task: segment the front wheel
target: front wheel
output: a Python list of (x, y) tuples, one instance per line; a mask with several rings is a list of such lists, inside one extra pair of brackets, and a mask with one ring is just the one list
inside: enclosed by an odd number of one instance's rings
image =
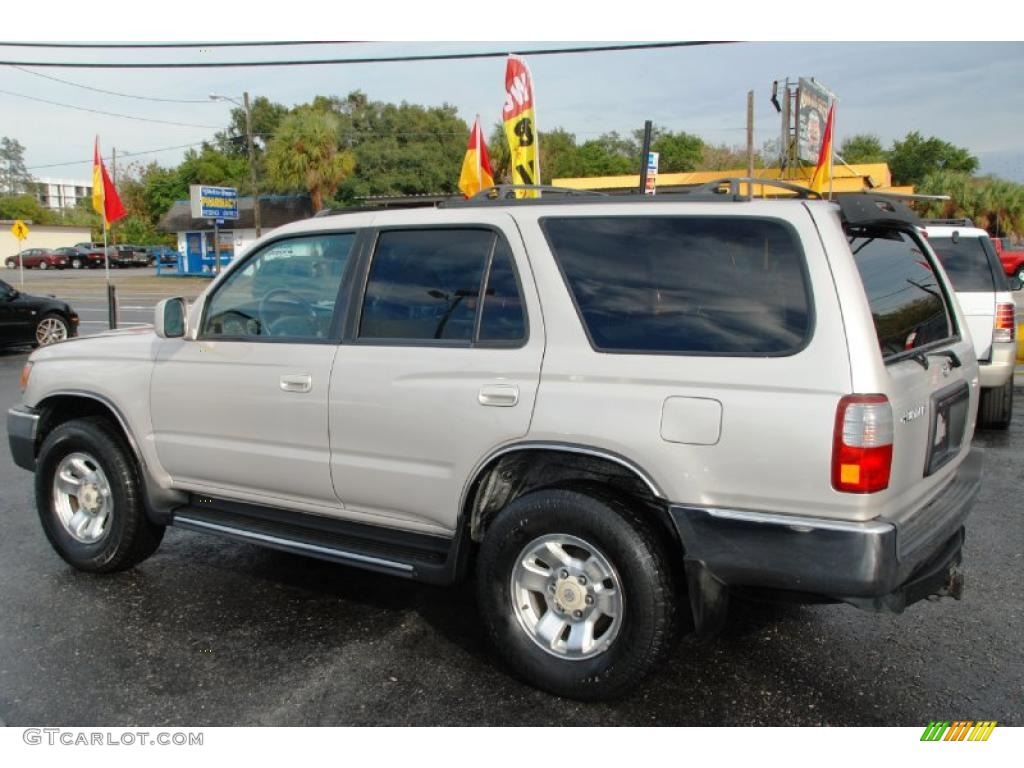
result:
[(9, 259), (7, 260), (6, 260), (5, 264), (8, 269), (13, 269), (17, 268), (17, 263), (15, 260)]
[(516, 500), (502, 511), (483, 539), (477, 564), (479, 606), (490, 638), (512, 670), (532, 684), (553, 694), (584, 700), (601, 700), (621, 696), (639, 684), (666, 656), (676, 636), (678, 618), (675, 583), (667, 550), (650, 525), (624, 502), (616, 498), (561, 489), (537, 490)]
[(142, 561), (156, 550), (163, 536), (164, 528), (151, 522), (144, 512), (139, 474), (134, 459), (122, 440), (103, 419), (86, 418), (63, 423), (47, 435), (40, 449), (36, 473), (36, 496), (38, 512), (47, 538), (60, 556), (74, 567), (87, 572), (106, 573), (124, 570)]
[(82, 263), (81, 259), (75, 258), (71, 262), (71, 267), (76, 270), (81, 269), (82, 267)]
[(56, 314), (48, 314), (39, 320), (36, 327), (35, 336), (36, 343), (40, 346), (44, 346), (65, 340), (69, 337), (70, 331), (68, 322), (62, 317)]
[(1021, 266), (1016, 273), (1016, 278), (1024, 284), (1024, 266)]

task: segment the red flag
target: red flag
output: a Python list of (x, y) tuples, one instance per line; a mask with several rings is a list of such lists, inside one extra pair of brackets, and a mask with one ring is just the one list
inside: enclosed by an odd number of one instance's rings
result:
[(810, 183), (810, 189), (820, 194), (824, 193), (828, 188), (832, 173), (833, 136), (834, 120), (834, 104), (829, 107), (823, 139), (819, 153), (818, 162)]
[(94, 209), (103, 215), (105, 228), (126, 215), (126, 211), (109, 176), (100, 156), (98, 135), (94, 147), (93, 189), (92, 196)]
[(479, 125), (479, 117), (474, 123), (467, 145), (467, 149), (462, 168), (459, 183), (459, 187), (467, 199), (482, 190), (494, 186), (493, 173), (483, 135)]

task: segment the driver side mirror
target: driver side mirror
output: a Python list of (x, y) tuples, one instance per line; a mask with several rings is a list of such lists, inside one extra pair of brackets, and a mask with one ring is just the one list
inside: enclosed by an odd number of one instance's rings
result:
[(154, 328), (158, 338), (179, 338), (185, 336), (187, 329), (187, 315), (184, 297), (176, 297), (163, 300), (157, 304), (155, 309)]

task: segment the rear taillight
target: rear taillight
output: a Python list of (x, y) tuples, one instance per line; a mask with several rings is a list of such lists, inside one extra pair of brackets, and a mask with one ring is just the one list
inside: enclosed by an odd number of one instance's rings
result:
[(892, 460), (893, 438), (893, 418), (891, 405), (885, 395), (849, 395), (840, 400), (837, 410), (834, 433), (832, 464), (832, 486), (838, 491), (852, 493), (870, 493), (884, 490), (889, 484)]
[(993, 342), (1014, 342), (1015, 321), (1014, 312), (1015, 308), (1013, 303), (1001, 303), (996, 305), (996, 310), (993, 331)]

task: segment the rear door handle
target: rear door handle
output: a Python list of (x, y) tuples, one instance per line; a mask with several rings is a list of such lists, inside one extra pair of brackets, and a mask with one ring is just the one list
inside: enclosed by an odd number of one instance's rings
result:
[(283, 375), (280, 379), (280, 389), (286, 392), (307, 393), (311, 391), (312, 387), (312, 382), (311, 375), (307, 374), (293, 374), (291, 375)]
[(515, 406), (518, 402), (519, 398), (519, 389), (517, 385), (511, 384), (494, 384), (484, 386), (479, 390), (478, 399), (480, 404), (486, 406), (509, 407)]

